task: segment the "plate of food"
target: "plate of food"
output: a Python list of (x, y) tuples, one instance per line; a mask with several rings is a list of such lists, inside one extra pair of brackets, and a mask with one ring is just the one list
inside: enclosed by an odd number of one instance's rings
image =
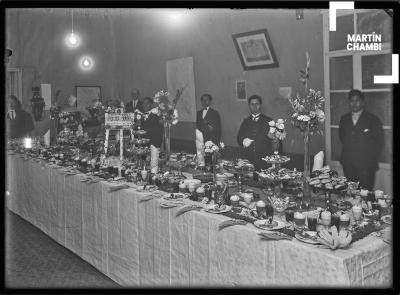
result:
[(310, 244), (321, 244), (317, 239), (318, 236), (316, 231), (301, 231), (303, 232), (296, 231), (295, 236), (296, 239), (302, 242)]
[(203, 210), (209, 213), (218, 214), (227, 212), (231, 210), (232, 208), (231, 206), (225, 205), (221, 205), (216, 204), (212, 205), (209, 205)]
[(392, 216), (390, 215), (386, 215), (381, 217), (382, 222), (383, 222), (390, 225), (392, 224)]
[(172, 194), (168, 194), (168, 195), (163, 197), (162, 199), (165, 200), (181, 200), (188, 197), (186, 196), (188, 195), (186, 195), (182, 193), (170, 193)]
[(277, 220), (264, 219), (262, 220), (256, 220), (254, 223), (255, 226), (261, 229), (268, 230), (277, 230), (286, 227), (286, 225), (283, 221)]

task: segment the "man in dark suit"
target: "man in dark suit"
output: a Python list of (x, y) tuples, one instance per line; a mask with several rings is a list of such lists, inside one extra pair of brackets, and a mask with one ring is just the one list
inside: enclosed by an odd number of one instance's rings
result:
[(204, 143), (208, 141), (212, 141), (216, 144), (219, 144), (221, 139), (221, 122), (219, 113), (215, 110), (210, 107), (212, 100), (212, 96), (209, 94), (202, 94), (201, 99), (202, 109), (197, 112), (196, 121), (196, 128), (201, 131), (203, 135)]
[(159, 149), (161, 146), (163, 135), (163, 125), (161, 124), (159, 116), (151, 112), (153, 104), (153, 99), (149, 97), (145, 97), (143, 100), (143, 107), (144, 113), (142, 122), (141, 127), (143, 130), (148, 131), (144, 137), (150, 139), (149, 144)]
[(24, 137), (30, 135), (30, 133), (34, 128), (34, 124), (31, 115), (27, 112), (23, 110), (20, 102), (16, 96), (11, 95), (9, 99), (9, 110), (6, 115), (7, 121), (8, 137), (11, 139)]
[(262, 100), (260, 96), (257, 95), (253, 95), (248, 98), (248, 103), (251, 115), (242, 121), (237, 137), (237, 141), (243, 152), (245, 158), (255, 165), (255, 169), (258, 171), (261, 169), (266, 169), (268, 165), (266, 162), (261, 159), (267, 155), (271, 155), (273, 151), (271, 139), (268, 137), (269, 129), (269, 122), (273, 119), (261, 113), (261, 108)]
[(364, 110), (364, 96), (362, 92), (358, 90), (351, 90), (348, 95), (349, 103), (351, 111), (341, 117), (339, 128), (339, 135), (342, 145), (341, 164), (343, 165), (344, 175), (349, 179), (353, 181), (359, 181), (361, 186), (366, 189), (372, 190), (374, 186), (375, 173), (378, 168), (378, 162), (383, 147), (384, 141), (382, 124), (378, 117)]
[(136, 88), (134, 88), (131, 92), (131, 94), (132, 100), (131, 100), (126, 104), (125, 108), (125, 112), (134, 112), (137, 108), (140, 112), (144, 112), (143, 107), (143, 99), (141, 99), (140, 93), (138, 89)]

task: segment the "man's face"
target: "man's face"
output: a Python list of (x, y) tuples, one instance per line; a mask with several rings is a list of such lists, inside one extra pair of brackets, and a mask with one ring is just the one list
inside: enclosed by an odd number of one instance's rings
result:
[(363, 109), (364, 107), (364, 101), (358, 96), (352, 96), (351, 98), (350, 96), (349, 102), (350, 108), (352, 112), (357, 112)]
[(135, 101), (140, 98), (140, 94), (139, 90), (135, 89), (133, 91), (132, 89), (131, 95), (133, 100), (135, 100)]
[(15, 110), (16, 108), (16, 104), (15, 100), (11, 99), (9, 99), (9, 109), (11, 110)]
[(150, 101), (150, 100), (147, 99), (143, 101), (143, 108), (144, 112), (147, 112), (151, 110), (152, 104)]
[(249, 104), (249, 106), (251, 114), (256, 114), (260, 113), (261, 105), (259, 101), (257, 100), (259, 99), (252, 99)]
[(205, 96), (201, 98), (201, 104), (203, 108), (206, 108), (210, 106), (211, 105), (211, 101), (209, 97), (207, 96)]

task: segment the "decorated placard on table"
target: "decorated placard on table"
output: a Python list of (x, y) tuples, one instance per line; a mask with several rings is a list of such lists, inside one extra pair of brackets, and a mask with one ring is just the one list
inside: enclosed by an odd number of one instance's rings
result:
[(105, 116), (105, 122), (106, 136), (104, 146), (105, 150), (105, 154), (107, 154), (109, 138), (109, 130), (119, 130), (120, 142), (120, 161), (123, 161), (123, 129), (131, 130), (133, 125), (136, 114), (132, 113), (124, 113), (122, 109), (117, 109), (114, 111), (106, 111)]
[(135, 114), (133, 113), (106, 113), (105, 116), (105, 125), (106, 129), (129, 129), (131, 128), (134, 121)]

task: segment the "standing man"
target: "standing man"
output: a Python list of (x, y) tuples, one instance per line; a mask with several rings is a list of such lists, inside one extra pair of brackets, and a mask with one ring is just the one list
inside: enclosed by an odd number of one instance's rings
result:
[(140, 92), (137, 88), (134, 88), (131, 92), (131, 94), (132, 100), (127, 103), (125, 107), (125, 112), (134, 112), (137, 108), (140, 112), (144, 112), (143, 107), (143, 99), (141, 99)]
[(374, 186), (375, 173), (378, 168), (378, 162), (383, 147), (384, 141), (382, 124), (378, 117), (364, 110), (365, 103), (363, 93), (358, 90), (351, 90), (348, 95), (349, 103), (351, 111), (341, 117), (339, 128), (339, 135), (342, 145), (341, 164), (343, 165), (344, 175), (349, 179), (353, 181), (359, 181), (361, 186), (366, 189), (372, 190)]
[(201, 100), (202, 110), (197, 111), (196, 122), (196, 128), (202, 132), (204, 142), (211, 141), (215, 143), (215, 144), (219, 144), (221, 139), (221, 122), (219, 113), (215, 110), (210, 107), (212, 100), (212, 96), (209, 94), (203, 94), (200, 99)]
[(271, 140), (268, 136), (269, 128), (269, 122), (273, 119), (261, 113), (262, 98), (257, 95), (253, 95), (248, 98), (248, 103), (251, 115), (244, 119), (240, 127), (237, 137), (237, 141), (243, 152), (245, 157), (252, 163), (255, 165), (256, 171), (267, 168), (267, 163), (261, 159), (267, 155), (272, 153), (273, 149)]
[(154, 102), (152, 98), (146, 96), (143, 100), (143, 120), (141, 126), (143, 130), (148, 131), (144, 137), (150, 139), (149, 144), (150, 144), (151, 154), (150, 164), (152, 173), (158, 173), (158, 165), (159, 153), (162, 142), (163, 136), (163, 125), (161, 124), (159, 116), (151, 112), (152, 107)]
[(9, 99), (9, 110), (6, 117), (7, 121), (8, 137), (11, 139), (19, 138), (29, 136), (31, 132), (34, 128), (34, 124), (31, 115), (27, 112), (23, 110), (20, 102), (16, 96), (11, 95)]

